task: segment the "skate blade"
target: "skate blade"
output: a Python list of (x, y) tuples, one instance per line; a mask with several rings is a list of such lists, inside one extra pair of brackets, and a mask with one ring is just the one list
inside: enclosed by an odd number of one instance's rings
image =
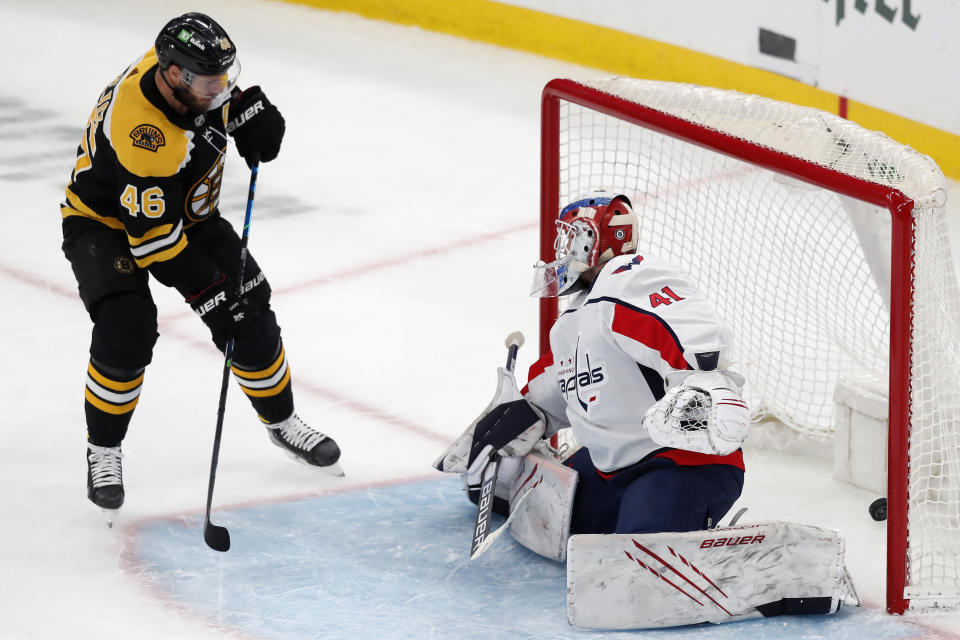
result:
[(324, 466), (318, 466), (310, 463), (293, 453), (283, 448), (283, 453), (289, 458), (303, 465), (322, 471), (326, 474), (336, 477), (343, 477), (346, 475), (338, 461), (330, 465)]
[(108, 528), (112, 529), (115, 521), (117, 517), (119, 509), (110, 509), (99, 507), (105, 518)]
[(338, 461), (330, 465), (323, 467), (317, 467), (322, 471), (327, 474), (331, 475), (335, 477), (344, 477), (345, 473)]

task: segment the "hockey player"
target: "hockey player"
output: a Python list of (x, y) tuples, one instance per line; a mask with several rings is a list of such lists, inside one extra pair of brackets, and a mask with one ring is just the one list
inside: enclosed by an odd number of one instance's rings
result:
[[(565, 207), (559, 215), (555, 263), (537, 265), (532, 296), (569, 296), (570, 303), (550, 331), (551, 350), (532, 366), (523, 393), (526, 402), (498, 405), (472, 429), (468, 481), (473, 486), (488, 458), (499, 451), (517, 455), (532, 448), (531, 429), (548, 436), (567, 426), (581, 447), (566, 463), (579, 474), (569, 533), (632, 533), (699, 530), (718, 522), (741, 494), (745, 469), (739, 444), (745, 437), (750, 415), (739, 393), (743, 380), (738, 374), (718, 368), (730, 343), (730, 331), (689, 276), (677, 267), (649, 253), (636, 254), (638, 221), (627, 196), (600, 192), (586, 195)], [(441, 457), (436, 467), (452, 471)], [(713, 398), (715, 407), (703, 406), (704, 398)]]
[(87, 428), (88, 498), (103, 509), (116, 510), (124, 501), (120, 448), (138, 400), (157, 336), (157, 312), (148, 283), (151, 278), (178, 291), (206, 325), (221, 352), (230, 338), (236, 339), (231, 370), (265, 426), (271, 441), (297, 460), (338, 473), (340, 451), (335, 441), (305, 424), (294, 411), (291, 376), (276, 317), (270, 306), (271, 287), (254, 259), (248, 255), (242, 283), (235, 281), (240, 263), (240, 238), (218, 209), (228, 135), (247, 164), (272, 161), (278, 154), (285, 129), (284, 119), (257, 85), (242, 91), (236, 87), (239, 64), (234, 43), (219, 24), (201, 13), (186, 13), (167, 22), (157, 37), (154, 46), (128, 67), (102, 91), (86, 126), (61, 211), (65, 254), (77, 279), (80, 297), (93, 323), (85, 392), (85, 411)]
[[(741, 376), (719, 369), (731, 340), (729, 329), (690, 277), (678, 267), (648, 253), (636, 254), (638, 219), (625, 195), (594, 193), (578, 199), (561, 210), (556, 244), (557, 262), (537, 267), (533, 294), (571, 296), (569, 305), (550, 331), (551, 351), (531, 367), (525, 397), (543, 412), (550, 432), (569, 425), (582, 448), (566, 463), (578, 472), (579, 479), (570, 533), (632, 533), (700, 530), (718, 522), (739, 496), (743, 487), (744, 463), (738, 446), (745, 436), (750, 415), (740, 395)], [(721, 423), (731, 431), (719, 446), (710, 446), (714, 431), (705, 423), (706, 411), (694, 405), (698, 397), (690, 388), (701, 388), (723, 399)], [(652, 409), (661, 411), (661, 420), (654, 420)], [(698, 437), (707, 446), (691, 446)]]
[[(745, 474), (740, 446), (746, 437), (751, 415), (741, 396), (742, 376), (724, 368), (731, 332), (689, 276), (676, 266), (647, 252), (637, 253), (638, 221), (627, 196), (600, 192), (585, 195), (563, 208), (557, 222), (556, 261), (537, 265), (533, 295), (568, 296), (569, 304), (550, 330), (550, 351), (531, 367), (526, 387), (519, 393), (511, 372), (501, 369), (497, 394), (486, 410), (434, 464), (439, 470), (464, 473), (469, 489), (500, 464), (495, 486), (501, 509), (509, 504), (510, 532), (518, 542), (547, 558), (567, 561), (567, 616), (573, 626), (604, 629), (652, 628), (787, 614), (835, 613), (851, 588), (843, 566), (844, 540), (839, 532), (784, 521), (714, 528), (740, 495)], [(567, 426), (582, 447), (563, 462), (539, 440)]]

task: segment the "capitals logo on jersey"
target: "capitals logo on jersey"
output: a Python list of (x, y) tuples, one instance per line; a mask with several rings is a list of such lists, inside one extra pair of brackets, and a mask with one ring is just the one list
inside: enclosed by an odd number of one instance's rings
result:
[(557, 374), (560, 391), (567, 402), (571, 402), (571, 393), (584, 411), (588, 411), (590, 404), (597, 401), (599, 396), (597, 390), (606, 384), (608, 378), (606, 364), (591, 357), (589, 352), (580, 353), (579, 349), (573, 356), (560, 359)]

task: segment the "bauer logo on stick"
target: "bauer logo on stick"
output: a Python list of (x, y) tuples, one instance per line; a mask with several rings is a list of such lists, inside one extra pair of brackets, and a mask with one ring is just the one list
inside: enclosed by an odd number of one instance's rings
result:
[(483, 492), (480, 496), (478, 506), (479, 514), (475, 528), (474, 541), (474, 549), (481, 543), (488, 533), (489, 516), (492, 505), (492, 495), (493, 483), (483, 485)]

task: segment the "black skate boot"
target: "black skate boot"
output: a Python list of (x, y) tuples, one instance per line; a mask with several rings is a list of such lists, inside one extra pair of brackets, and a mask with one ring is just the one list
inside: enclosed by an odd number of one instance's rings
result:
[(281, 422), (267, 425), (269, 436), (272, 442), (283, 449), (289, 456), (302, 463), (322, 468), (333, 475), (344, 476), (343, 470), (338, 463), (341, 451), (333, 439), (321, 433), (314, 430), (304, 423), (296, 414), (292, 414), (289, 418)]
[(101, 447), (88, 443), (87, 453), (88, 473), (87, 481), (88, 499), (103, 510), (108, 520), (108, 526), (112, 527), (114, 514), (123, 504), (125, 495), (123, 486), (121, 461), (122, 455), (120, 447)]

